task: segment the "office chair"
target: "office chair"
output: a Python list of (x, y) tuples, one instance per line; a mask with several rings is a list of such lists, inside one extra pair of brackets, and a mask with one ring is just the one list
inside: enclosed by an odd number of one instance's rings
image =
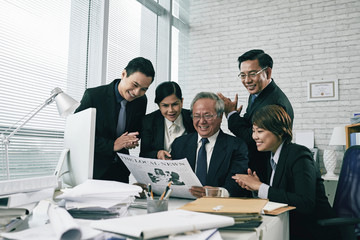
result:
[(343, 240), (360, 239), (360, 146), (351, 146), (345, 152), (337, 186), (334, 203), (333, 207), (337, 215), (337, 218), (319, 220), (318, 222), (321, 226), (330, 227), (339, 226), (341, 236)]

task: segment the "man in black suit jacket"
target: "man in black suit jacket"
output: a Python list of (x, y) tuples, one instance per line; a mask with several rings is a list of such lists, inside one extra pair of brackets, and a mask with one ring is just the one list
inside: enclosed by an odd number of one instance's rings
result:
[(257, 150), (255, 142), (252, 137), (252, 116), (257, 110), (264, 106), (273, 104), (282, 106), (289, 115), (292, 121), (294, 117), (293, 109), (291, 104), (284, 92), (277, 86), (271, 77), (273, 64), (272, 58), (262, 50), (258, 50), (254, 49), (245, 53), (238, 58), (240, 73), (238, 76), (249, 93), (248, 106), (243, 117), (239, 116), (243, 106), (237, 109), (238, 95), (236, 94), (234, 102), (220, 93), (218, 95), (221, 97), (225, 104), (225, 113), (228, 119), (228, 128), (234, 135), (244, 140), (248, 146), (249, 154), (249, 167), (257, 172), (260, 179), (265, 181), (266, 175), (266, 167), (264, 159), (269, 159), (269, 152), (260, 152)]
[[(187, 158), (194, 172), (196, 172), (198, 161), (198, 154), (202, 138), (206, 138), (210, 141), (206, 145), (207, 159), (207, 172), (205, 186), (223, 187), (227, 190), (229, 195), (233, 197), (244, 196), (248, 196), (249, 192), (243, 189), (239, 188), (235, 182), (231, 177), (238, 171), (245, 173), (248, 167), (247, 148), (245, 143), (240, 139), (229, 135), (222, 132), (220, 128), (224, 109), (224, 103), (216, 94), (212, 93), (200, 92), (193, 100), (191, 106), (194, 127), (197, 132), (191, 133), (177, 138), (173, 141), (171, 155), (173, 159)], [(205, 196), (205, 187), (193, 186), (190, 190), (195, 197), (200, 197)]]
[[(138, 137), (141, 126), (141, 121), (146, 112), (147, 100), (145, 93), (154, 79), (155, 72), (152, 63), (147, 59), (139, 57), (130, 61), (125, 69), (123, 70), (121, 79), (116, 79), (110, 84), (88, 89), (85, 92), (80, 105), (76, 111), (78, 112), (88, 108), (96, 108), (96, 126), (95, 145), (94, 164), (93, 179), (114, 180), (128, 183), (130, 172), (117, 155), (116, 152), (128, 154), (130, 149), (138, 146)], [(126, 107), (126, 121), (125, 126), (122, 132), (117, 134), (117, 129), (120, 104), (122, 100), (127, 100)]]

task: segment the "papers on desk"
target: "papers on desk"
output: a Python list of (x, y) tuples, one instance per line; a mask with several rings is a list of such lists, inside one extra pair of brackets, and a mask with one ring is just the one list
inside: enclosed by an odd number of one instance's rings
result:
[(0, 208), (0, 232), (7, 232), (12, 230), (15, 228), (25, 220), (27, 216), (31, 213), (37, 204), (37, 202), (33, 202), (35, 203), (31, 203), (13, 208)]
[(230, 217), (214, 215), (212, 214), (200, 213), (182, 210), (175, 210), (169, 211), (155, 213), (144, 215), (139, 215), (115, 219), (102, 220), (91, 223), (91, 227), (101, 230), (137, 238), (146, 239), (177, 234), (186, 232), (230, 226), (234, 224), (234, 219)]
[(139, 196), (139, 193), (142, 192), (142, 187), (114, 181), (94, 180), (90, 180), (90, 179), (72, 189), (68, 189), (61, 195), (56, 198), (65, 200), (65, 207), (73, 217), (87, 219), (101, 219), (117, 217), (126, 215), (128, 207), (135, 200), (135, 196)]
[(47, 189), (43, 189), (36, 191), (26, 192), (10, 194), (8, 195), (0, 195), (0, 208), (12, 208), (31, 203), (38, 202), (45, 199), (52, 198), (52, 197), (54, 193), (54, 188), (45, 188)]
[(49, 201), (41, 201), (35, 209), (34, 209), (32, 218), (37, 218), (42, 221), (36, 222), (32, 222), (31, 227), (22, 231), (11, 232), (5, 233), (0, 233), (0, 236), (10, 239), (29, 240), (66, 240), (68, 239), (75, 240), (84, 239), (82, 240), (93, 239), (102, 239), (103, 232), (90, 228), (88, 221), (82, 221), (73, 219), (64, 209), (56, 206), (51, 205)]
[(192, 211), (210, 213), (218, 215), (228, 216), (234, 218), (235, 225), (228, 227), (228, 229), (243, 229), (256, 228), (261, 224), (262, 220), (261, 211), (268, 201), (267, 199), (240, 198), (217, 198), (203, 197), (184, 205), (180, 209)]
[(7, 232), (11, 231), (23, 222), (32, 211), (38, 203), (31, 203), (33, 204), (28, 204), (23, 206), (19, 206), (16, 208), (0, 208), (0, 232)]
[(118, 153), (119, 157), (124, 163), (133, 175), (138, 183), (146, 184), (150, 183), (152, 187), (153, 192), (158, 195), (161, 195), (166, 187), (171, 180), (172, 182), (172, 187), (173, 191), (171, 195), (173, 197), (178, 197), (182, 198), (195, 199), (195, 197), (190, 194), (189, 189), (193, 186), (202, 186), (199, 180), (193, 171), (187, 160), (188, 159), (172, 160), (163, 160), (147, 158), (137, 157), (124, 154)]
[[(39, 227), (31, 228), (21, 231), (17, 232), (1, 233), (0, 236), (5, 238), (17, 240), (25, 240), (23, 239), (30, 240), (59, 240), (59, 239), (54, 230), (51, 224), (47, 224)], [(85, 225), (80, 225), (80, 226), (82, 234), (82, 240), (95, 239), (103, 240), (103, 234), (102, 232), (89, 227)]]
[(284, 212), (291, 210), (296, 209), (296, 207), (288, 206), (288, 204), (283, 203), (273, 202), (269, 201), (265, 206), (263, 209), (263, 213), (267, 215), (278, 215)]
[(40, 177), (26, 178), (10, 180), (0, 181), (0, 195), (19, 193), (35, 191), (41, 190), (49, 188), (55, 189), (58, 185), (58, 184), (56, 176), (42, 176), (44, 177)]

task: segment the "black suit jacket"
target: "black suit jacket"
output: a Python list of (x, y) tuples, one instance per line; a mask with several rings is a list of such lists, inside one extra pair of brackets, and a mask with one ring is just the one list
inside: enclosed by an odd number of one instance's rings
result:
[[(116, 132), (117, 123), (120, 106), (116, 101), (115, 90), (115, 84), (121, 80), (116, 78), (112, 83), (89, 89), (86, 90), (81, 101), (81, 105), (77, 108), (76, 112), (78, 112), (88, 108), (96, 108), (96, 128), (95, 143), (94, 166), (93, 175), (94, 179), (115, 180), (127, 183), (130, 172), (113, 150), (115, 140), (117, 139)], [(146, 111), (147, 99), (145, 95), (127, 103), (126, 110), (126, 122), (125, 131), (132, 132), (141, 131), (141, 121)], [(119, 152), (127, 154), (130, 152), (125, 149), (123, 149)]]
[[(291, 143), (288, 144), (284, 143), (281, 151), (271, 187), (269, 188), (268, 197), (270, 201), (286, 203), (291, 206), (296, 206), (295, 210), (290, 211), (290, 230), (291, 238), (295, 237), (302, 239), (332, 239), (322, 237), (326, 236), (328, 231), (324, 231), (315, 223), (319, 219), (329, 218), (335, 216), (326, 196), (322, 178), (316, 163), (313, 159), (311, 151), (307, 148), (303, 146)], [(272, 170), (268, 158), (267, 163), (267, 179), (266, 183), (269, 184)]]
[[(141, 141), (141, 147), (140, 156), (143, 157), (153, 158), (157, 158), (157, 152), (160, 150), (164, 150), (164, 146), (165, 136), (164, 138), (165, 130), (165, 120), (163, 116), (160, 111), (161, 110), (157, 110), (147, 115), (143, 118), (142, 124)], [(192, 122), (190, 110), (182, 109), (181, 113), (186, 133), (190, 133), (195, 132), (195, 130)]]
[(273, 104), (282, 106), (289, 115), (293, 121), (294, 116), (293, 109), (286, 95), (282, 91), (275, 83), (273, 79), (270, 84), (263, 90), (255, 100), (250, 107), (250, 95), (248, 101), (248, 106), (244, 115), (245, 116), (241, 118), (239, 114), (232, 114), (228, 120), (228, 127), (231, 132), (236, 136), (244, 140), (248, 146), (249, 152), (249, 166), (253, 171), (255, 170), (262, 181), (266, 180), (265, 179), (266, 173), (266, 166), (265, 164), (270, 155), (269, 152), (260, 152), (257, 150), (255, 142), (252, 138), (252, 117), (257, 110), (264, 106)]
[[(249, 192), (241, 188), (231, 177), (236, 174), (245, 174), (248, 167), (247, 148), (245, 143), (240, 139), (224, 133), (220, 130), (219, 134), (216, 140), (211, 158), (206, 181), (206, 185), (226, 188), (232, 197), (249, 196)], [(172, 152), (171, 150), (172, 159), (178, 159), (187, 158), (188, 161), (194, 172), (195, 171), (197, 148), (198, 133), (194, 132), (187, 135), (182, 136), (175, 139), (172, 145)]]

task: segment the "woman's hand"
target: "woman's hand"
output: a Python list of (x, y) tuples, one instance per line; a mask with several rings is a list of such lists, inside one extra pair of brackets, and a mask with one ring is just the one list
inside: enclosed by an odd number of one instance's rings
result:
[(231, 177), (241, 186), (241, 187), (251, 191), (258, 191), (262, 183), (254, 170), (254, 172), (251, 171), (251, 169), (248, 169), (248, 174), (237, 174)]
[(171, 159), (171, 154), (168, 152), (164, 150), (159, 150), (157, 154), (157, 159), (167, 160), (171, 160), (172, 158)]

